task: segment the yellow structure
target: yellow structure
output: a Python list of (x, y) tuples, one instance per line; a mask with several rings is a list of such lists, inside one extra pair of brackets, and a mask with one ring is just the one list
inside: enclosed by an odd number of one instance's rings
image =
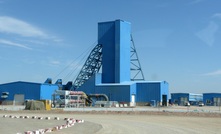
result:
[(51, 110), (51, 100), (39, 100), (43, 102), (45, 106), (45, 110)]

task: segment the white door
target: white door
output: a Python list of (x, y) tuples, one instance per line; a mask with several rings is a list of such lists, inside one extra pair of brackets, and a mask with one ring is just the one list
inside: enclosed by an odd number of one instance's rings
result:
[(135, 95), (133, 93), (131, 96), (131, 100), (130, 105), (131, 107), (135, 107), (136, 106), (135, 99)]
[(134, 93), (131, 97), (131, 102), (134, 103), (135, 103), (135, 97)]

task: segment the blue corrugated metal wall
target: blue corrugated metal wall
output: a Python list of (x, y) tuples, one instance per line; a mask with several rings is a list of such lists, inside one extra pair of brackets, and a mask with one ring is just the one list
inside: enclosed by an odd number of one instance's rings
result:
[(87, 94), (94, 94), (95, 92), (95, 86), (96, 88), (95, 82), (99, 83), (100, 79), (101, 79), (100, 74), (96, 74), (91, 77), (90, 78), (90, 79), (85, 82), (82, 86), (77, 89), (77, 91), (82, 91), (86, 93)]
[(115, 23), (115, 28), (116, 32), (115, 37), (115, 74), (115, 83), (120, 83), (126, 81), (130, 81), (130, 56), (131, 44), (130, 46), (131, 38), (131, 27), (130, 23), (120, 20), (116, 20)]
[(214, 98), (221, 98), (221, 93), (204, 93), (203, 96), (203, 100), (204, 104), (208, 106), (213, 106), (217, 104), (214, 104)]
[(115, 38), (115, 24), (112, 20), (111, 22), (106, 22), (98, 23), (98, 44), (102, 44), (102, 83), (113, 83), (115, 82), (114, 77), (115, 79), (115, 66), (114, 62), (115, 58)]
[(136, 102), (150, 102), (153, 100), (156, 102), (162, 102), (162, 96), (164, 95), (168, 96), (166, 97), (168, 103), (169, 90), (169, 87), (167, 82), (164, 81), (160, 82), (142, 82), (138, 83), (134, 82), (128, 82), (128, 84), (123, 83), (115, 84), (101, 84), (94, 85), (95, 81), (97, 81), (96, 79), (101, 79), (101, 77), (96, 77), (96, 78), (93, 76), (84, 84), (77, 90), (82, 91), (83, 91), (87, 94), (92, 94), (99, 93), (97, 94), (103, 93), (110, 97), (110, 100), (115, 101), (120, 101), (131, 102), (131, 95), (134, 94), (135, 96)]
[(161, 100), (161, 87), (160, 83), (137, 83), (137, 97), (136, 102), (151, 102), (153, 100), (160, 102)]
[(181, 103), (181, 98), (187, 98), (189, 101), (189, 93), (171, 93), (171, 103), (180, 105)]
[(131, 102), (131, 95), (134, 94), (136, 95), (136, 88), (135, 90), (134, 86), (128, 85), (110, 85), (104, 86), (104, 85), (102, 86), (97, 86), (96, 89), (96, 93), (100, 93), (105, 94), (108, 96), (111, 101), (127, 102)]
[[(14, 95), (17, 94), (23, 94), (25, 95), (25, 99), (36, 99), (36, 100), (40, 99), (40, 84), (35, 83), (21, 82), (12, 82), (14, 83), (9, 83), (0, 85), (0, 93), (5, 92), (9, 92), (9, 95), (7, 99), (4, 100), (10, 100), (10, 101), (14, 100)], [(5, 99), (0, 99), (3, 100)]]
[(171, 103), (174, 103), (180, 105), (184, 105), (180, 103), (183, 103), (181, 102), (181, 98), (187, 98), (187, 101), (192, 105), (198, 105), (199, 102), (203, 100), (203, 98), (202, 94), (185, 93), (171, 93)]
[(52, 95), (56, 89), (57, 91), (59, 87), (58, 86), (58, 85), (51, 84), (53, 85), (49, 84), (42, 84), (40, 90), (40, 99), (43, 100), (51, 100)]
[(102, 53), (103, 51), (102, 58), (102, 83), (120, 83), (124, 81), (130, 81), (130, 40), (131, 28), (130, 23), (121, 20), (117, 20), (115, 21), (98, 23), (98, 44), (102, 44)]

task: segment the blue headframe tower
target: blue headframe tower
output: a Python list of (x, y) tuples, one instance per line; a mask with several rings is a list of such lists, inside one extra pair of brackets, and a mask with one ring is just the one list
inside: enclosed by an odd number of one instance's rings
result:
[[(163, 105), (166, 105), (168, 100), (168, 83), (164, 81), (148, 82), (143, 79), (134, 79), (132, 71), (135, 70), (141, 71), (140, 65), (132, 62), (133, 61), (138, 61), (138, 59), (131, 34), (131, 23), (121, 20), (114, 20), (116, 21), (102, 22), (98, 23), (98, 44), (91, 53), (81, 71), (78, 78), (74, 84), (73, 90), (82, 91), (88, 94), (104, 94), (108, 96), (109, 100), (114, 101), (125, 102), (131, 106), (134, 106), (138, 103), (145, 104), (143, 103), (149, 102), (149, 103), (153, 100), (156, 102), (162, 102)], [(99, 73), (100, 68), (103, 70)], [(135, 73), (135, 77), (138, 75)]]
[(95, 47), (91, 52), (74, 83), (70, 90), (75, 90), (79, 88), (93, 76), (97, 74), (102, 66), (102, 75), (99, 81), (102, 83), (110, 84), (126, 82), (140, 80), (138, 81), (144, 80), (143, 74), (141, 69), (136, 51), (132, 37), (131, 32), (131, 23), (121, 20), (115, 20), (117, 21), (102, 22), (98, 24), (98, 43)]
[(102, 83), (120, 83), (126, 81), (130, 81), (130, 51), (131, 35), (130, 37), (131, 31), (131, 24), (128, 22), (121, 20), (115, 20), (117, 21), (104, 22), (98, 23), (98, 44), (102, 44), (102, 73)]

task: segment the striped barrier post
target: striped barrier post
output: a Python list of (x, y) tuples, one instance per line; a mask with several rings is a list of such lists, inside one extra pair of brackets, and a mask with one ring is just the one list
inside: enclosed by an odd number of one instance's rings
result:
[(20, 116), (20, 118), (24, 119), (24, 116)]
[(39, 130), (39, 134), (44, 134), (45, 133), (45, 129), (39, 129), (38, 132)]
[(55, 117), (54, 120), (59, 120), (59, 117)]
[(23, 117), (26, 119), (27, 119), (30, 117), (28, 116)]
[(39, 120), (42, 120), (44, 118), (42, 117), (38, 117)]
[(25, 134), (35, 134), (31, 131), (26, 131)]
[[(84, 123), (84, 120), (80, 119), (68, 118), (64, 118), (64, 119), (66, 122), (66, 124), (56, 126), (52, 128), (42, 129), (40, 129), (32, 131), (27, 131), (23, 133), (27, 134), (42, 134), (51, 132), (61, 130), (66, 128), (71, 127), (75, 125), (75, 123)], [(8, 115), (10, 116), (6, 115), (3, 115), (3, 118), (9, 117), (10, 118), (18, 118), (25, 119), (23, 118), (27, 119), (30, 118), (29, 116), (20, 116)], [(42, 120), (43, 118), (47, 120), (49, 120), (52, 118), (48, 117), (42, 117), (32, 116), (31, 118), (33, 119), (37, 119)], [(60, 120), (60, 118), (58, 117), (54, 117), (54, 120)], [(15, 133), (18, 134), (22, 134), (20, 133)]]
[(36, 116), (32, 116), (32, 119), (36, 119), (38, 117)]
[(44, 119), (49, 120), (50, 120), (50, 117), (47, 117)]
[(46, 130), (45, 128), (45, 133), (47, 133), (52, 132), (52, 128), (47, 128)]
[(18, 119), (19, 117), (20, 116), (16, 116), (14, 117)]

